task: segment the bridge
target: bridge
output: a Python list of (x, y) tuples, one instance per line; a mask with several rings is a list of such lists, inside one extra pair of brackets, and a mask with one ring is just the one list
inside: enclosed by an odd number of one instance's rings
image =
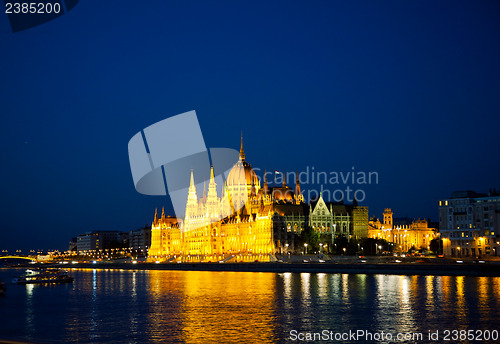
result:
[(34, 261), (36, 262), (37, 261), (37, 257), (29, 256), (0, 256), (0, 260), (5, 259), (24, 259)]

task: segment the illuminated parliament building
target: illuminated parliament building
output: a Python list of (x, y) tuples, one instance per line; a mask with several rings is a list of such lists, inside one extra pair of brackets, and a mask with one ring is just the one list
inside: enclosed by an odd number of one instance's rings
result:
[(187, 198), (185, 216), (183, 220), (167, 216), (163, 212), (160, 218), (156, 212), (151, 230), (151, 246), (149, 250), (150, 260), (161, 261), (269, 261), (274, 259), (274, 254), (278, 251), (294, 249), (295, 235), (300, 233), (307, 223), (307, 206), (304, 202), (297, 178), (294, 191), (283, 182), (283, 186), (270, 188), (265, 177), (262, 186), (255, 172), (245, 158), (242, 139), (239, 159), (230, 170), (221, 195), (218, 195), (212, 166), (208, 190), (204, 189), (202, 198), (198, 198), (195, 182), (192, 171)]

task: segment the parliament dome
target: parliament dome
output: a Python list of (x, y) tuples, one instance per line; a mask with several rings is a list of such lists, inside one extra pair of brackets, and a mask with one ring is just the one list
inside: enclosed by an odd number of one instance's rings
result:
[(250, 164), (245, 161), (245, 156), (243, 148), (243, 141), (241, 141), (240, 155), (237, 163), (233, 166), (228, 175), (227, 180), (227, 186), (240, 186), (245, 185), (250, 186), (255, 185), (256, 187), (260, 184), (257, 176), (255, 172), (252, 168)]

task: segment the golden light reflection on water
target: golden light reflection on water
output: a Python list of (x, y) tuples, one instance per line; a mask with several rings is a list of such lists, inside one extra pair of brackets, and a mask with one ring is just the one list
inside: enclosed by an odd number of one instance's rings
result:
[(443, 293), (443, 301), (446, 303), (450, 302), (452, 295), (451, 284), (453, 278), (453, 282), (456, 278), (457, 277), (445, 276), (441, 276), (440, 279), (442, 281), (441, 286)]
[[(171, 272), (159, 271), (150, 271), (150, 282), (153, 298), (161, 297), (160, 293), (175, 293), (180, 300), (178, 325), (180, 331), (175, 339), (190, 343), (239, 342), (252, 342), (271, 343), (274, 335), (273, 317), (275, 289), (275, 274), (261, 273), (231, 272), (203, 272), (195, 271), (181, 272), (175, 284), (168, 283)], [(174, 339), (161, 326), (155, 326), (154, 331), (155, 338)], [(151, 322), (158, 324), (158, 311), (153, 311), (154, 317)]]
[[(488, 291), (488, 287), (491, 286), (487, 281), (487, 277), (479, 277), (477, 281), (477, 290), (479, 298), (479, 304), (484, 307), (484, 302), (486, 302), (487, 298)], [(491, 291), (495, 291), (494, 287)], [(497, 294), (499, 290), (496, 290)], [(498, 297), (497, 295), (497, 299), (498, 301)]]
[(464, 276), (457, 276), (455, 280), (456, 290), (455, 295), (456, 293), (456, 305), (457, 321), (460, 325), (467, 321), (467, 306), (465, 302), (464, 287)]
[[(64, 302), (68, 307), (60, 310), (64, 314), (57, 314), (61, 319), (65, 338), (82, 342), (98, 342), (123, 337), (126, 343), (163, 342), (204, 343), (219, 342), (242, 343), (261, 343), (284, 342), (291, 329), (309, 331), (359, 329), (390, 331), (394, 333), (419, 332), (440, 329), (493, 329), (500, 317), (500, 278), (481, 277), (411, 276), (286, 273), (208, 272), (184, 271), (119, 271), (95, 269), (75, 272), (74, 285), (50, 287), (55, 292), (69, 290), (70, 300)], [(28, 285), (23, 292), (25, 303), (24, 319), (26, 335), (36, 340), (42, 318), (37, 310), (39, 299), (50, 288)]]

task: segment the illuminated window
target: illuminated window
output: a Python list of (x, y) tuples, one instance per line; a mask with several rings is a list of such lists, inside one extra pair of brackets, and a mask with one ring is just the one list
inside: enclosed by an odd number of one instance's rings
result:
[(445, 201), (445, 206), (448, 206), (448, 201)]

